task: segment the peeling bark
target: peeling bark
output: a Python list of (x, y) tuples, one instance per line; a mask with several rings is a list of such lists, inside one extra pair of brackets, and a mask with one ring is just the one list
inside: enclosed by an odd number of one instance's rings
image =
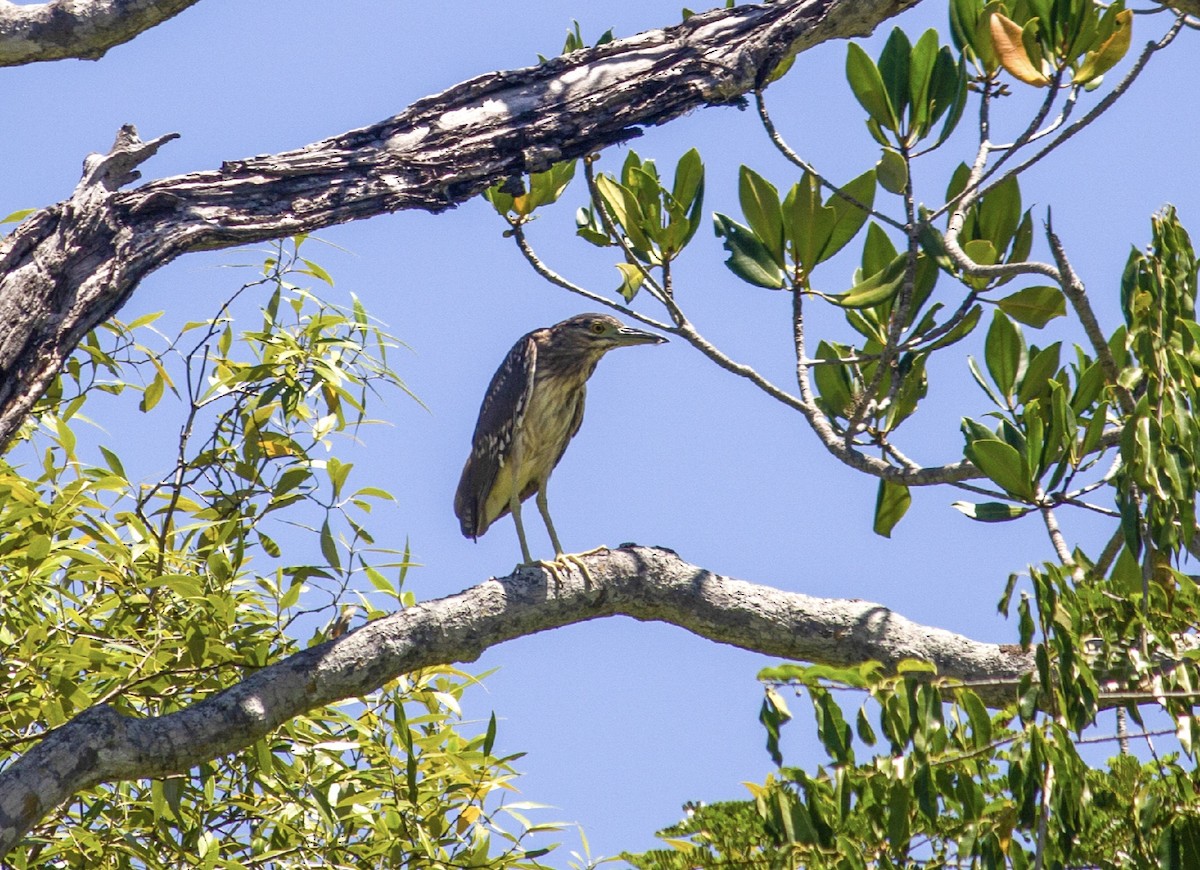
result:
[(0, 0), (0, 66), (11, 66), (68, 58), (99, 59), (112, 47), (130, 41), (143, 32), (195, 4), (199, 0), (64, 0), (20, 6)]
[(370, 693), (400, 675), (431, 666), (475, 661), (489, 647), (509, 640), (597, 618), (619, 615), (677, 625), (704, 638), (781, 658), (844, 666), (874, 659), (891, 668), (905, 658), (932, 662), (943, 676), (970, 680), (985, 702), (998, 707), (1015, 699), (1015, 680), (1033, 668), (1033, 658), (1016, 647), (980, 642), (937, 628), (916, 624), (884, 607), (870, 602), (815, 598), (724, 577), (687, 563), (670, 550), (629, 546), (581, 557), (591, 576), (590, 582), (574, 567), (562, 570), (558, 582), (542, 568), (522, 569), (503, 579), (492, 579), (452, 596), (416, 605), (262, 669), (226, 691), (176, 713), (142, 720), (123, 716), (107, 706), (94, 707), (47, 736), (0, 775), (0, 856), (12, 849), (31, 828), (77, 791), (100, 783), (184, 774), (197, 764), (246, 747), (289, 719), (319, 706)]
[(733, 102), (761, 81), (785, 56), (834, 38), (863, 34), (907, 5), (903, 0), (807, 0), (720, 10), (692, 17), (682, 24), (559, 57), (537, 67), (486, 74), (419, 101), (392, 118), (287, 152), (226, 162), (218, 169), (158, 180), (127, 191), (120, 188), (137, 177), (135, 168), (175, 134), (142, 143), (128, 126), (108, 156), (92, 156), (72, 198), (35, 213), (0, 243), (0, 432), (0, 448), (7, 444), (31, 407), (85, 333), (115, 312), (146, 275), (188, 251), (228, 247), (288, 236), (401, 209), (446, 210), (471, 197), (495, 182), (636, 137), (644, 126), (661, 124), (699, 107)]

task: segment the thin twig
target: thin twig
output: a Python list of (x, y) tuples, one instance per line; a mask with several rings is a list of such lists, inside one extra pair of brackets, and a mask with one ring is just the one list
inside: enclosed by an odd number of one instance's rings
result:
[(1081, 581), (1084, 577), (1082, 568), (1073, 557), (1063, 535), (1056, 516), (1053, 510), (1052, 503), (1046, 496), (1040, 484), (1035, 489), (1034, 500), (1043, 519), (1049, 538), (1062, 565), (1067, 568), (1072, 569), (1076, 581)]
[(1086, 293), (1086, 288), (1069, 262), (1060, 238), (1053, 231), (1049, 213), (1046, 224), (1047, 239), (1062, 276), (1059, 282), (1085, 332), (1108, 381), (1112, 388), (1123, 413), (1128, 416), (1133, 414), (1135, 406), (1132, 396), (1128, 389), (1120, 384), (1120, 371)]
[(662, 323), (620, 303), (573, 283), (553, 270), (540, 259), (529, 244), (525, 235), (523, 225), (515, 224), (512, 228), (512, 236), (522, 254), (537, 274), (549, 282), (598, 304), (605, 306), (653, 328), (668, 332), (675, 332), (676, 328), (668, 324)]
[(785, 158), (817, 180), (818, 184), (824, 187), (847, 202), (866, 212), (877, 219), (901, 231), (905, 230), (904, 225), (887, 215), (871, 208), (829, 181), (789, 146), (779, 133), (766, 107), (763, 89), (757, 88), (755, 92), (757, 110), (768, 137)]

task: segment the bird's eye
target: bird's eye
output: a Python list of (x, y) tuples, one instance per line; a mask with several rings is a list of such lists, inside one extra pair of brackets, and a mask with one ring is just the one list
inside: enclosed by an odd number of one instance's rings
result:
[(590, 329), (593, 334), (598, 335), (603, 334), (606, 330), (605, 323), (598, 321), (594, 321), (591, 325)]

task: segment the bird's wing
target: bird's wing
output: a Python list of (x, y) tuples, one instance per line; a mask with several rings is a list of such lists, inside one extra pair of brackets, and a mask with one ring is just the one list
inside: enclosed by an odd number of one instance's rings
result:
[(516, 429), (528, 406), (534, 382), (538, 347), (531, 333), (515, 344), (493, 377), (483, 400), (472, 441), (472, 450), (464, 467), (453, 505), (464, 536), (475, 538), (483, 534), (494, 520), (504, 515), (504, 510), (495, 517), (484, 516), (484, 507), (501, 468), (511, 454)]

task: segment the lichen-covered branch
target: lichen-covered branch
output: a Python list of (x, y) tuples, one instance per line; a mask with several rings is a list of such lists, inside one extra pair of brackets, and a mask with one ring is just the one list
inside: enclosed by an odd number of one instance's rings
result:
[(55, 0), (43, 3), (18, 5), (0, 0), (0, 66), (13, 66), (67, 58), (98, 59), (114, 46), (130, 41), (145, 31), (195, 4), (199, 0)]
[(561, 570), (558, 582), (541, 568), (525, 568), (503, 579), (492, 579), (450, 597), (418, 604), (258, 671), (227, 691), (167, 716), (139, 719), (125, 716), (104, 705), (91, 709), (50, 734), (0, 774), (0, 856), (6, 853), (36, 824), (77, 791), (99, 783), (182, 774), (201, 762), (244, 748), (298, 714), (342, 699), (366, 695), (398, 676), (428, 666), (474, 661), (485, 650), (505, 641), (593, 619), (617, 615), (677, 625), (711, 640), (782, 658), (839, 665), (875, 660), (891, 666), (907, 658), (933, 662), (941, 675), (971, 682), (986, 701), (1000, 706), (1015, 699), (1015, 681), (1034, 666), (1032, 657), (1018, 648), (977, 641), (940, 629), (916, 624), (880, 605), (861, 601), (820, 599), (720, 576), (685, 561), (669, 550), (630, 546), (581, 557), (591, 576), (590, 582), (575, 568)]
[(0, 448), (6, 443), (81, 337), (120, 307), (146, 275), (186, 252), (248, 244), (404, 209), (445, 210), (475, 195), (492, 183), (638, 136), (644, 126), (661, 124), (702, 106), (729, 103), (755, 87), (787, 55), (830, 39), (866, 33), (906, 5), (902, 0), (806, 0), (718, 10), (692, 17), (681, 24), (573, 53), (530, 68), (483, 75), (421, 100), (392, 118), (284, 153), (226, 162), (218, 169), (154, 181), (128, 191), (119, 189), (138, 175), (132, 170), (169, 136), (144, 145), (129, 127), (108, 156), (97, 157), (70, 199), (37, 212), (0, 243), (0, 428)]

